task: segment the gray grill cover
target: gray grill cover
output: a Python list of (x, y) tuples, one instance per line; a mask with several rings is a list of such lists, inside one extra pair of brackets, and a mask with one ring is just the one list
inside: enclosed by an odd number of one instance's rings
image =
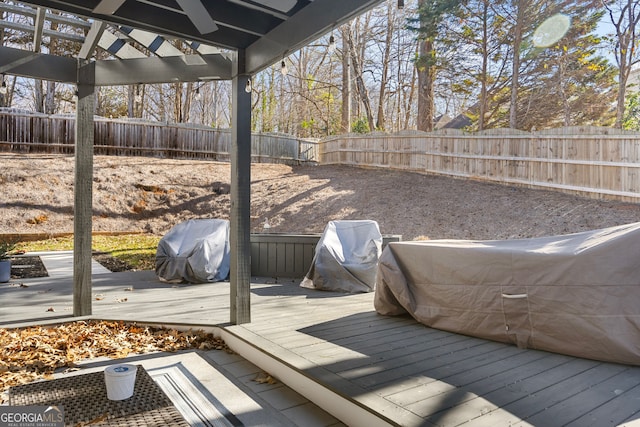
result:
[(382, 239), (377, 222), (369, 220), (344, 220), (340, 221), (329, 221), (317, 245), (311, 267), (301, 284), (302, 287), (321, 290), (349, 292), (353, 293), (373, 291), (375, 286), (378, 260), (382, 251)]
[(599, 360), (640, 365), (640, 222), (600, 230), (553, 237), (498, 241), (470, 241), (448, 240), (390, 243), (380, 258), (374, 303), (377, 312), (384, 315), (410, 314), (420, 322), (435, 328), (518, 345), (524, 348), (532, 348)]
[(194, 219), (175, 225), (159, 242), (156, 255), (156, 273), (161, 280), (172, 282), (182, 282), (201, 283), (221, 281), (227, 278), (230, 268), (229, 221), (218, 219)]

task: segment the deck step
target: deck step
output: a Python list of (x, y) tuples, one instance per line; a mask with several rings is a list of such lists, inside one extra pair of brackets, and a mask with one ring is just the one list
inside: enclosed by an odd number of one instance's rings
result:
[(243, 357), (281, 381), (347, 425), (357, 427), (412, 425), (419, 425), (425, 421), (413, 413), (381, 397), (342, 378), (329, 370), (306, 359), (272, 342), (239, 324), (222, 328), (221, 337), (231, 348)]

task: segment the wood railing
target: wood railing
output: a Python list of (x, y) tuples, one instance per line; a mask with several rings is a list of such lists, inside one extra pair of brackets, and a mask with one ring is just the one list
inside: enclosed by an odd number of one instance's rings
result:
[[(272, 277), (303, 278), (313, 263), (316, 247), (322, 234), (279, 234), (261, 233), (259, 234), (251, 234), (250, 240), (251, 244), (251, 274), (255, 276)], [(383, 235), (383, 249), (389, 242), (398, 242), (402, 240), (402, 235)]]
[(477, 179), (536, 188), (552, 189), (590, 197), (640, 202), (640, 133), (599, 127), (568, 127), (534, 132), (526, 132), (509, 129), (498, 129), (475, 133), (468, 133), (457, 130), (443, 130), (430, 133), (416, 132), (405, 132), (398, 134), (377, 133), (364, 135), (343, 135), (322, 140), (320, 146), (320, 164), (340, 164), (393, 169)]

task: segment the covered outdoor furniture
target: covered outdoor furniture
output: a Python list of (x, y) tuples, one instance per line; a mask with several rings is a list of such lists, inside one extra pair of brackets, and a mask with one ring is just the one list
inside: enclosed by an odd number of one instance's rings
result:
[(353, 293), (373, 291), (375, 286), (378, 260), (382, 251), (382, 239), (377, 222), (370, 220), (343, 220), (339, 221), (329, 221), (317, 245), (311, 267), (300, 285), (306, 288), (331, 291), (339, 291)]
[(160, 280), (171, 282), (182, 282), (201, 283), (221, 281), (227, 279), (230, 268), (230, 251), (229, 240), (230, 224), (228, 220), (214, 219), (192, 219), (176, 225), (160, 240), (156, 254), (156, 273)]
[(398, 315), (408, 313), (420, 322), (434, 328), (514, 344), (520, 347), (544, 350), (592, 359), (640, 365), (640, 222), (598, 230), (561, 236), (499, 241), (436, 240), (432, 241), (389, 243), (380, 258), (374, 303), (376, 311), (383, 315)]

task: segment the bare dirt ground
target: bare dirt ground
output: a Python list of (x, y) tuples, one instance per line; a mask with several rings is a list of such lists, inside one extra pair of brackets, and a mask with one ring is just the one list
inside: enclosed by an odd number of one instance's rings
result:
[[(383, 234), (400, 234), (405, 241), (418, 238), (491, 239), (523, 238), (572, 233), (640, 221), (640, 204), (594, 200), (556, 192), (505, 186), (483, 182), (395, 171), (364, 169), (342, 166), (290, 166), (271, 164), (253, 164), (252, 169), (252, 232), (262, 232), (266, 220), (271, 225), (270, 232), (321, 233), (328, 221), (344, 219), (371, 219), (377, 221)], [(218, 162), (127, 157), (96, 156), (94, 161), (93, 205), (94, 209), (93, 230), (106, 232), (139, 231), (162, 235), (177, 223), (194, 218), (229, 218), (230, 165)], [(73, 231), (73, 206), (74, 158), (69, 156), (5, 154), (0, 154), (0, 233), (65, 233)]]

